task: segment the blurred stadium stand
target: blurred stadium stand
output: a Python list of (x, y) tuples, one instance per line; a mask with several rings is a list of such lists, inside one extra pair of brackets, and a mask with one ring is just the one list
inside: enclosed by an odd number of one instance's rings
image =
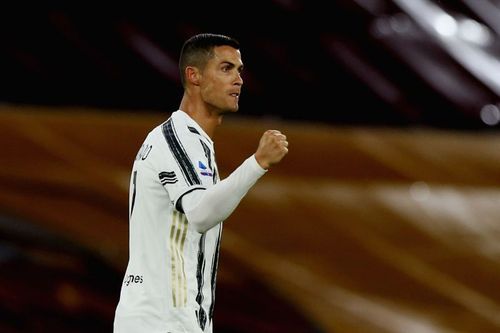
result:
[(87, 7), (76, 2), (29, 5), (31, 9), (9, 6), (0, 11), (0, 135), (3, 149), (0, 164), (0, 332), (109, 332), (127, 257), (127, 198), (131, 162), (147, 131), (165, 119), (178, 105), (182, 94), (176, 65), (182, 40), (195, 33), (208, 31), (231, 34), (241, 41), (245, 67), (245, 84), (239, 114), (227, 117), (215, 140), (221, 172), (226, 175), (253, 151), (262, 130), (276, 126), (288, 134), (292, 148), (287, 160), (259, 183), (226, 224), (220, 266), (216, 312), (216, 332), (344, 332), (348, 333), (395, 332), (500, 332), (500, 247), (500, 137), (498, 133), (500, 118), (500, 0), (343, 0), (329, 1), (275, 0), (242, 4), (231, 2), (177, 3), (174, 9), (158, 4)]
[(293, 120), (326, 121), (335, 124), (416, 125), (474, 129), (497, 127), (500, 89), (499, 32), (499, 6), (496, 0), (465, 1), (393, 0), (282, 1), (274, 0), (236, 6), (231, 2), (176, 3), (176, 8), (150, 4), (144, 6), (130, 5), (89, 7), (76, 3), (54, 5), (31, 5), (28, 12), (24, 7), (1, 10), (0, 70), (2, 74), (0, 101), (52, 105), (86, 105), (111, 109), (162, 110), (171, 111), (177, 104), (181, 93), (176, 64), (182, 42), (193, 33), (210, 31), (231, 34), (241, 41), (245, 66), (245, 90), (241, 100), (243, 113), (252, 116), (270, 116)]

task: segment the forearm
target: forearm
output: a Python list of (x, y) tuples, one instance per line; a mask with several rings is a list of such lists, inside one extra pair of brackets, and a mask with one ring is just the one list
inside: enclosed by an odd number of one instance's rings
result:
[(182, 199), (182, 207), (189, 223), (193, 225), (198, 232), (204, 232), (226, 219), (232, 213), (249, 190), (266, 171), (260, 167), (256, 160), (254, 154), (246, 160), (228, 177), (206, 190), (199, 190), (186, 194)]

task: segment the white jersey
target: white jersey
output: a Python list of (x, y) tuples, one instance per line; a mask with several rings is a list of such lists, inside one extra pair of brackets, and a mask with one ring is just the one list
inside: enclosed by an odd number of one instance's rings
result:
[(183, 195), (195, 190), (209, 188), (219, 180), (212, 141), (195, 121), (182, 111), (172, 112), (171, 117), (149, 133), (137, 155), (133, 167), (130, 185), (129, 211), (130, 220), (129, 259), (115, 316), (114, 333), (131, 332), (157, 332), (161, 333), (200, 332), (212, 332), (212, 320), (217, 269), (222, 223), (218, 224), (204, 233), (197, 232), (187, 221), (179, 202)]

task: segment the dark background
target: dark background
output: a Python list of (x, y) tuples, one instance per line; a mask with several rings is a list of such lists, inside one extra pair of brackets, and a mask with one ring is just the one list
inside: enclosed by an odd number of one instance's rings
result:
[[(116, 109), (172, 111), (177, 108), (182, 94), (176, 67), (179, 51), (184, 40), (197, 32), (211, 32), (229, 34), (241, 42), (243, 59), (246, 67), (244, 75), (245, 84), (241, 101), (241, 114), (247, 116), (282, 118), (288, 120), (319, 121), (337, 125), (422, 126), (462, 129), (492, 129), (481, 120), (480, 112), (485, 105), (498, 103), (498, 96), (482, 82), (465, 69), (452, 55), (418, 24), (414, 14), (406, 12), (394, 2), (386, 0), (288, 1), (270, 1), (232, 2), (228, 1), (157, 3), (86, 6), (81, 2), (30, 5), (6, 8), (0, 12), (0, 69), (1, 75), (0, 100), (5, 102), (50, 105), (83, 105), (111, 110)], [(470, 17), (484, 22), (478, 14), (463, 1), (434, 1), (453, 15)], [(498, 58), (497, 35), (491, 30), (494, 37), (489, 49)], [(429, 76), (424, 70), (433, 67), (437, 77)], [(451, 87), (445, 87), (442, 82), (449, 82)]]

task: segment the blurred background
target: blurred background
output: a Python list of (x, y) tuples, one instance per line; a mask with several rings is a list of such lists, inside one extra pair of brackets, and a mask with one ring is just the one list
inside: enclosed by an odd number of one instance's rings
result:
[(500, 90), (500, 0), (339, 0), (331, 1), (271, 0), (236, 3), (230, 1), (88, 6), (77, 2), (4, 6), (0, 12), (0, 222), (0, 332), (110, 332), (128, 255), (128, 186), (132, 162), (146, 134), (178, 108), (182, 92), (176, 63), (183, 41), (197, 32), (225, 33), (239, 39), (245, 68), (239, 114), (227, 116), (214, 138), (221, 175), (226, 176), (254, 151), (263, 131), (274, 127), (288, 134), (291, 153), (253, 188), (225, 225), (219, 269), (214, 332), (416, 332), (500, 332)]

